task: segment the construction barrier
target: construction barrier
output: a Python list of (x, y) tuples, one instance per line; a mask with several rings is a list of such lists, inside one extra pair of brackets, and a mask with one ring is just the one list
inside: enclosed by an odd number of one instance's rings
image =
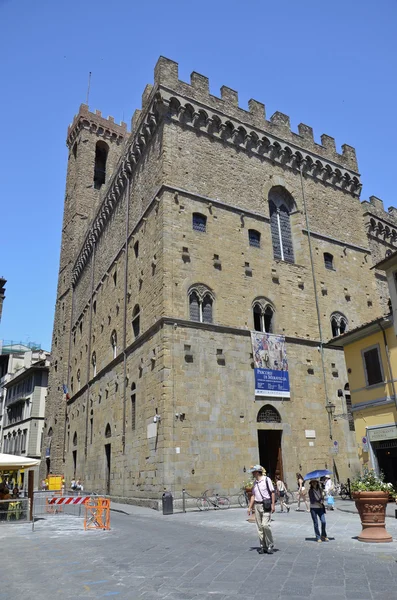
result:
[(52, 504), (50, 501), (53, 499), (54, 495), (60, 497), (61, 497), (62, 493), (62, 491), (56, 491), (51, 493), (52, 497), (50, 497), (46, 494), (45, 499), (45, 512), (51, 514), (62, 512), (63, 510), (62, 505), (58, 508), (50, 504)]
[(48, 504), (51, 505), (70, 505), (68, 504), (74, 505), (83, 504), (87, 502), (90, 498), (90, 496), (85, 496), (83, 497), (52, 497), (52, 498), (48, 500)]
[(85, 506), (85, 510), (84, 529), (95, 529), (110, 530), (110, 500), (102, 497), (94, 497), (96, 496), (87, 499), (84, 504)]

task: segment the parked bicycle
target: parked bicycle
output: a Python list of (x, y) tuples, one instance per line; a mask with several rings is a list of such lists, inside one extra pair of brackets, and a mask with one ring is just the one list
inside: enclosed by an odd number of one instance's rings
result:
[(340, 483), (335, 489), (335, 492), (339, 494), (339, 495), (343, 500), (350, 499), (350, 493), (349, 488), (347, 484)]
[(249, 498), (248, 493), (245, 488), (242, 488), (242, 493), (238, 496), (238, 500), (239, 504), (242, 508), (247, 508), (249, 504)]
[(198, 509), (204, 511), (208, 510), (212, 507), (215, 509), (225, 509), (230, 508), (230, 501), (227, 497), (219, 496), (218, 494), (214, 494), (213, 490), (205, 490), (201, 497), (197, 498), (197, 505)]

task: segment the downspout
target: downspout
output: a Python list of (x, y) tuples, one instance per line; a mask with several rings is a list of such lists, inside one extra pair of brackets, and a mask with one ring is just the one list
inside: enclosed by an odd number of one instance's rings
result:
[(95, 257), (96, 251), (96, 244), (94, 241), (93, 246), (92, 254), (91, 277), (91, 292), (89, 327), (88, 347), (87, 366), (87, 380), (86, 403), (86, 421), (85, 444), (85, 458), (87, 458), (88, 444), (88, 434), (89, 410), (90, 376), (91, 349), (92, 331), (93, 300), (94, 282)]
[(390, 357), (389, 349), (387, 341), (386, 333), (380, 322), (378, 324), (382, 332), (385, 348), (386, 356), (391, 384), (393, 392), (394, 400), (396, 409), (397, 411), (397, 402), (396, 391)]
[[(303, 161), (302, 161), (299, 168), (301, 185), (304, 213), (308, 238), (309, 252), (311, 267), (314, 291), (316, 309), (318, 324), (320, 343), (320, 351), (322, 367), (326, 403), (325, 408), (327, 408), (331, 404), (329, 400), (325, 366), (324, 349), (323, 335), (322, 333), (321, 320), (318, 296), (312, 249), (310, 228), (308, 215), (306, 207), (306, 202), (303, 178)], [(331, 440), (333, 439), (332, 426), (332, 417), (331, 410), (327, 410), (329, 430), (329, 436)]]
[[(75, 286), (71, 285), (71, 309), (70, 314), (69, 337), (68, 362), (67, 367), (68, 371), (67, 372), (67, 391), (70, 387), (70, 363), (71, 357), (72, 335), (72, 328), (74, 309), (74, 287)], [(65, 398), (65, 404), (64, 427), (63, 452), (63, 463), (65, 463), (66, 445), (67, 426), (66, 422), (67, 416), (67, 401)]]
[(126, 330), (127, 324), (127, 315), (128, 271), (128, 247), (129, 225), (130, 186), (130, 177), (127, 178), (126, 203), (126, 219), (125, 242), (125, 258), (124, 281), (124, 304), (123, 327), (123, 370), (124, 374), (123, 395), (123, 415), (122, 438), (122, 453), (125, 454), (126, 438), (126, 387), (127, 367), (126, 344), (127, 334)]

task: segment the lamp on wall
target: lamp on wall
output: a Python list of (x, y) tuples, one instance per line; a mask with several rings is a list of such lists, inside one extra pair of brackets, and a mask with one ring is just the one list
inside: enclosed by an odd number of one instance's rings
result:
[(336, 406), (332, 402), (328, 402), (325, 407), (329, 416), (332, 417), (332, 416), (335, 411)]

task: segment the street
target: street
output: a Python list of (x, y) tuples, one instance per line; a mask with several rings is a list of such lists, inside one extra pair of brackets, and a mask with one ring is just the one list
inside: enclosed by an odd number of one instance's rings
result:
[[(351, 600), (390, 599), (396, 596), (397, 575), (396, 560), (396, 542), (385, 544), (363, 544), (354, 539), (361, 530), (358, 515), (338, 510), (327, 514), (328, 543), (315, 543), (310, 515), (305, 512), (276, 513), (272, 525), (277, 551), (272, 555), (259, 555), (255, 524), (248, 523), (245, 509), (231, 509), (223, 511), (196, 512), (166, 516), (149, 509), (123, 505), (113, 505), (119, 512), (111, 512), (111, 531), (83, 531), (83, 519), (64, 514), (52, 515), (37, 521), (33, 533), (31, 524), (12, 525), (8, 524), (0, 526), (1, 553), (1, 581), (0, 600), (18, 597), (48, 599), (101, 598), (114, 597), (118, 599), (219, 600), (242, 597), (293, 600), (298, 598)], [(387, 529), (397, 540), (397, 521), (387, 517)], [(341, 508), (348, 505), (338, 501)]]

